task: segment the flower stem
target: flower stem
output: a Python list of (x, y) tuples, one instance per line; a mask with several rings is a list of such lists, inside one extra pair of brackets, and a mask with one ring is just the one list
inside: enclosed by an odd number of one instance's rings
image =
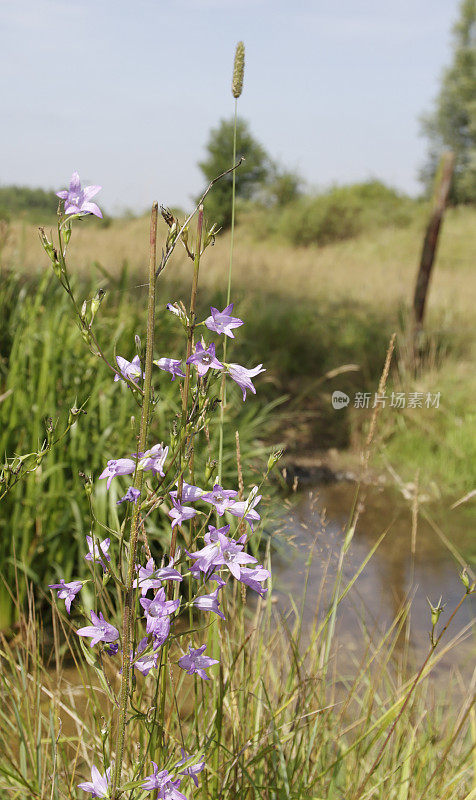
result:
[[(227, 290), (227, 298), (226, 305), (230, 305), (234, 241), (235, 215), (236, 172), (233, 168), (232, 177), (232, 211), (230, 241), (230, 253)], [(226, 404), (226, 376), (223, 372), (221, 387), (220, 424), (219, 433), (218, 479), (220, 484), (222, 480), (223, 452), (224, 408)], [(233, 142), (233, 165), (236, 161), (237, 129), (237, 100), (235, 99), (234, 121)], [(223, 350), (223, 362), (226, 362), (227, 346), (227, 337), (224, 335)]]
[[(130, 686), (132, 629), (134, 613), (134, 600), (133, 581), (138, 537), (140, 525), (140, 502), (137, 501), (132, 512), (128, 562), (124, 602), (122, 634), (122, 674), (119, 707), (119, 716), (116, 739), (115, 764), (111, 794), (111, 800), (116, 800), (118, 784), (120, 783), (123, 758), (127, 709)], [(157, 249), (157, 236), (158, 204), (154, 202), (151, 213), (149, 274), (147, 332), (144, 386), (138, 445), (138, 452), (143, 452), (146, 448), (147, 437), (149, 425), (155, 318), (155, 276)], [(137, 469), (134, 476), (133, 486), (141, 492), (143, 483), (143, 471)]]
[[(197, 234), (197, 239), (195, 248), (194, 267), (190, 304), (186, 362), (192, 354), (194, 338), (196, 303), (200, 262), (204, 210), (201, 204), (198, 211)], [(185, 375), (182, 399), (182, 405), (181, 432), (183, 436), (183, 447), (181, 455), (181, 469), (178, 486), (178, 492), (177, 497), (181, 502), (184, 478), (183, 458), (188, 446), (188, 438), (186, 430), (187, 420), (188, 400), (190, 384), (191, 365), (186, 363)], [(176, 547), (177, 526), (173, 528), (170, 551), (170, 557), (174, 558)]]

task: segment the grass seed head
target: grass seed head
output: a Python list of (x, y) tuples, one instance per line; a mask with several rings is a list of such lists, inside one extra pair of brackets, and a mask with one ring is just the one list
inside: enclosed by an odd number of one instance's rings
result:
[(235, 98), (239, 98), (242, 92), (244, 75), (245, 55), (245, 50), (244, 43), (241, 41), (237, 43), (235, 55), (232, 84), (232, 93)]

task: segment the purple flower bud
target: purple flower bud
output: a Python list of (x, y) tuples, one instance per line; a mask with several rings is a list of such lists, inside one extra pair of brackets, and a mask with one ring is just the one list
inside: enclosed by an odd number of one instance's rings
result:
[(130, 486), (127, 490), (125, 495), (117, 501), (117, 505), (127, 501), (135, 504), (140, 496), (140, 491), (132, 486)]
[(173, 359), (164, 357), (152, 362), (162, 370), (167, 371), (172, 374), (172, 381), (175, 381), (176, 376), (185, 377), (185, 373), (182, 371), (181, 364), (181, 360)]

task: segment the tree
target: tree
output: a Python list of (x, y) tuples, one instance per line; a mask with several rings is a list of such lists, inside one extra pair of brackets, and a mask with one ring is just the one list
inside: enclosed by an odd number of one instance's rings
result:
[[(236, 171), (236, 198), (252, 199), (266, 182), (272, 173), (272, 163), (264, 148), (252, 135), (246, 121), (237, 119), (237, 161), (242, 155), (245, 159)], [(206, 148), (208, 157), (198, 164), (208, 182), (232, 166), (233, 158), (233, 145), (234, 119), (221, 121), (217, 128), (212, 129)], [(231, 223), (232, 191), (232, 174), (230, 173), (215, 184), (205, 201), (205, 210), (208, 220), (226, 229)]]
[(434, 111), (422, 118), (423, 133), (429, 138), (429, 150), (427, 162), (421, 172), (421, 178), (427, 189), (431, 188), (441, 154), (445, 150), (451, 149), (455, 155), (455, 165), (453, 185), (450, 195), (450, 201), (456, 203), (476, 202), (476, 0), (462, 0), (460, 8), (460, 16), (453, 29), (453, 62), (443, 73), (440, 91), (436, 99)]

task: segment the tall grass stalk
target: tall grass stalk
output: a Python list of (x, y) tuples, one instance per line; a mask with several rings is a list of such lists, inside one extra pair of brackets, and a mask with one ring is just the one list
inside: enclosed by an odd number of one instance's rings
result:
[[(243, 42), (239, 42), (236, 48), (232, 84), (232, 93), (235, 99), (234, 106), (233, 149), (233, 157), (232, 164), (235, 168), (236, 160), (237, 138), (237, 103), (242, 91), (244, 71), (244, 47)], [(232, 176), (232, 201), (231, 220), (229, 261), (227, 285), (226, 305), (230, 305), (231, 294), (234, 243), (235, 221), (236, 191), (236, 169), (233, 167)], [(225, 376), (223, 376), (221, 388), (220, 429), (218, 464), (218, 473), (219, 483), (221, 483), (223, 464), (223, 431), (226, 400), (226, 387)], [(225, 335), (223, 345), (223, 361), (226, 362), (227, 350), (227, 338)]]

